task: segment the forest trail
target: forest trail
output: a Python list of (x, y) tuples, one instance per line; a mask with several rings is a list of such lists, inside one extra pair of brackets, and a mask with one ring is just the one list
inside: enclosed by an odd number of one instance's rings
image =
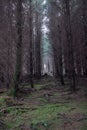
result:
[[(80, 90), (74, 94), (70, 94), (70, 93), (68, 90), (68, 85), (62, 86), (58, 83), (60, 82), (54, 82), (54, 79), (50, 77), (46, 77), (48, 78), (44, 78), (40, 81), (35, 81), (35, 87), (36, 91), (30, 92), (28, 92), (29, 84), (24, 85), (20, 88), (22, 88), (24, 93), (20, 92), (19, 94), (19, 98), (18, 99), (14, 101), (11, 97), (12, 96), (6, 96), (5, 94), (1, 93), (0, 96), (0, 121), (3, 121), (7, 127), (7, 130), (87, 130), (87, 99), (86, 99), (84, 91), (80, 91)], [(3, 125), (0, 126), (1, 127), (0, 130), (6, 130), (6, 128), (3, 128)]]
[[(0, 130), (87, 130), (87, 0), (0, 0)], [(64, 83), (66, 85), (60, 85)]]

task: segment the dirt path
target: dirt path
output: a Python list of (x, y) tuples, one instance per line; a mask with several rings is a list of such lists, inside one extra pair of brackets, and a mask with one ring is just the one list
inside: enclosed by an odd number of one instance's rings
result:
[[(80, 89), (77, 93), (73, 94), (70, 94), (69, 91), (65, 91), (67, 90), (67, 86), (62, 86), (58, 84), (55, 84), (55, 83), (52, 78), (48, 79), (45, 79), (35, 84), (36, 91), (29, 93), (27, 91), (26, 95), (25, 93), (22, 94), (21, 92), (21, 97), (17, 100), (15, 101), (12, 99), (11, 98), (7, 100), (5, 99), (3, 102), (3, 104), (6, 109), (4, 110), (0, 113), (1, 117), (2, 120), (6, 123), (9, 130), (87, 130), (87, 100), (84, 95), (84, 91), (80, 91)], [(25, 86), (24, 85), (25, 89), (29, 87), (30, 86)], [(0, 109), (1, 111), (1, 106)]]

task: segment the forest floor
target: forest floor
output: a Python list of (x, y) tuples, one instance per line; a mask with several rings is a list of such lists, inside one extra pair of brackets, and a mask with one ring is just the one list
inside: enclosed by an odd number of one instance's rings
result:
[(30, 86), (28, 85), (30, 84), (22, 85), (21, 88), (24, 92), (21, 91), (19, 94), (19, 98), (15, 100), (14, 100), (10, 94), (9, 97), (7, 92), (1, 92), (0, 95), (0, 130), (87, 130), (87, 90), (86, 92), (85, 87), (81, 86), (78, 87), (81, 87), (85, 89), (78, 89), (79, 90), (75, 93), (70, 93), (68, 84), (64, 86), (61, 86), (58, 81), (58, 83), (51, 77), (46, 77), (48, 78), (44, 78), (40, 81), (36, 81), (35, 84), (35, 89), (37, 90), (32, 92), (28, 90)]

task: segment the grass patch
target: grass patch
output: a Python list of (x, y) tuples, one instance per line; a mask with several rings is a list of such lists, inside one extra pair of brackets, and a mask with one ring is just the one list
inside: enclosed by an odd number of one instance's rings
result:
[(49, 121), (51, 118), (51, 120), (55, 118), (57, 118), (57, 114), (62, 112), (66, 112), (69, 108), (65, 105), (59, 104), (47, 104), (47, 105), (39, 107), (38, 108), (37, 110), (31, 112), (30, 115), (32, 118), (32, 123), (36, 124), (42, 121), (42, 122), (45, 121)]
[[(9, 107), (7, 110), (7, 114), (8, 112), (6, 119), (5, 117), (6, 125), (7, 125), (9, 130), (13, 130), (15, 127), (15, 130), (22, 124), (27, 122), (27, 124), (31, 126), (32, 130), (54, 130), (52, 129), (56, 130), (56, 128), (61, 126), (62, 124), (63, 126), (63, 119), (60, 119), (62, 118), (57, 115), (63, 113), (67, 114), (70, 113), (71, 115), (77, 113), (85, 113), (86, 115), (87, 111), (87, 104), (85, 102), (81, 102), (77, 103), (78, 102), (73, 102), (71, 103), (64, 103), (50, 104), (46, 104), (43, 106), (37, 106), (37, 108), (35, 109), (26, 109), (26, 107), (25, 105), (25, 109), (20, 109), (22, 108), (17, 109), (14, 107)], [(77, 109), (74, 109), (71, 113), (70, 111), (73, 107), (75, 108)], [(40, 100), (42, 100), (41, 98)], [(39, 129), (40, 128), (42, 129)]]
[(39, 127), (39, 125), (41, 125), (45, 128), (48, 128), (50, 124), (50, 123), (54, 121), (54, 119), (56, 119), (58, 115), (57, 114), (62, 112), (66, 112), (69, 108), (68, 109), (67, 105), (57, 104), (48, 104), (44, 106), (38, 106), (37, 109), (33, 110), (29, 109), (25, 109), (25, 110), (24, 112), (21, 108), (19, 109), (14, 108), (16, 107), (11, 107), (7, 108), (7, 117), (5, 119), (6, 125), (7, 125), (9, 130), (13, 130), (14, 127), (15, 129), (23, 123), (25, 122), (26, 124), (26, 121), (23, 119), (27, 118), (27, 123), (28, 122), (32, 125), (32, 129), (35, 125), (35, 127)]
[[(44, 88), (46, 86), (47, 87), (51, 85), (51, 86), (55, 84), (54, 82), (49, 82), (51, 83), (44, 83), (38, 84), (34, 84), (35, 89), (39, 90), (40, 89)], [(23, 88), (30, 88), (31, 87), (30, 84), (24, 84), (20, 87)]]

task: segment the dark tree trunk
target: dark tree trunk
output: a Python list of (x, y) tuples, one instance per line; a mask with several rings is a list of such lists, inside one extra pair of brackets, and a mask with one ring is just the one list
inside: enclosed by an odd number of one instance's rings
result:
[(83, 16), (83, 20), (84, 34), (84, 43), (85, 41), (84, 46), (85, 47), (84, 50), (85, 56), (84, 54), (85, 63), (84, 61), (85, 65), (85, 68), (84, 73), (87, 77), (87, 12), (86, 14), (87, 10), (87, 0), (82, 0), (82, 6)]
[(50, 21), (49, 19), (50, 23), (50, 34), (51, 44), (53, 52), (54, 66), (54, 75), (57, 80), (60, 78), (59, 66), (58, 59), (59, 61), (58, 56), (58, 31), (57, 33), (58, 30), (56, 25), (57, 25), (56, 15), (56, 11), (57, 10), (53, 9), (53, 2), (50, 2), (49, 6), (48, 10), (49, 8), (48, 12), (49, 10), (49, 15)]
[(30, 45), (30, 80), (31, 88), (34, 88), (33, 79), (33, 44), (32, 37), (33, 33), (32, 20), (32, 0), (28, 1), (30, 2), (29, 13), (30, 11), (29, 16), (29, 31)]
[(39, 80), (41, 77), (41, 20), (39, 15), (37, 11), (36, 13), (36, 41), (35, 45), (36, 55), (36, 76)]
[(22, 58), (22, 0), (18, 0), (17, 3), (17, 31), (18, 37), (16, 47), (16, 64), (15, 68), (14, 81), (14, 97), (18, 96), (17, 95), (19, 84), (21, 72)]
[(55, 65), (54, 69), (55, 67), (54, 71), (54, 75), (57, 80), (59, 79), (60, 75), (58, 62), (58, 58), (55, 53), (55, 49), (53, 53), (54, 53), (54, 67)]
[(67, 38), (68, 53), (68, 60), (69, 64), (68, 62), (69, 66), (68, 65), (69, 69), (69, 77), (71, 80), (71, 87), (72, 91), (75, 91), (76, 89), (76, 84), (75, 75), (74, 60), (73, 44), (73, 41), (71, 27), (70, 12), (70, 1), (68, 0), (64, 0), (65, 12), (65, 26)]
[(63, 59), (62, 54), (63, 56), (62, 47), (61, 34), (61, 30), (59, 25), (58, 28), (59, 34), (58, 32), (59, 40), (59, 62), (60, 74), (60, 80), (62, 85), (66, 84), (64, 82), (63, 69)]

